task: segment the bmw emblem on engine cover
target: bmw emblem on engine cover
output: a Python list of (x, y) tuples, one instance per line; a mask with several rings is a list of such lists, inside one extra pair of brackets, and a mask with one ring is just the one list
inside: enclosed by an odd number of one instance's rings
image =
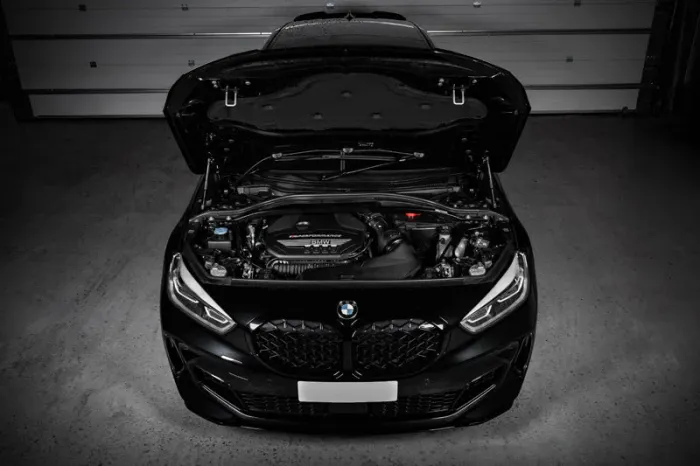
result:
[(340, 318), (345, 319), (352, 319), (356, 317), (358, 312), (358, 307), (356, 302), (352, 301), (340, 301), (338, 305), (338, 314)]

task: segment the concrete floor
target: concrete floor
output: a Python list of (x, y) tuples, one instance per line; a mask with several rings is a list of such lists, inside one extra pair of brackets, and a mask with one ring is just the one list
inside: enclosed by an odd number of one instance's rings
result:
[(535, 245), (540, 293), (540, 316), (533, 360), (522, 394), (513, 410), (483, 426), (424, 433), (354, 438), (314, 436), (219, 427), (190, 414), (181, 403), (170, 375), (159, 332), (157, 299), (164, 242), (192, 193), (197, 179), (187, 169), (163, 121), (68, 121), (19, 124), (3, 115), (0, 139), (2, 189), (0, 355), (0, 464), (237, 464), (343, 465), (482, 464), (674, 463), (673, 459), (700, 459), (694, 436), (699, 418), (700, 312), (696, 291), (700, 256), (700, 214), (699, 153), (658, 122), (612, 117), (533, 117), (503, 182)]

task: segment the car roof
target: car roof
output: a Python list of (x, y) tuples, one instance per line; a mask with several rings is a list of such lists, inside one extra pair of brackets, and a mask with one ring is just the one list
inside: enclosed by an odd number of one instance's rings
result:
[(321, 16), (315, 14), (303, 15), (288, 23), (273, 34), (264, 48), (269, 49), (282, 49), (304, 47), (333, 46), (368, 46), (405, 47), (423, 49), (432, 49), (433, 45), (424, 32), (415, 24), (404, 19), (399, 15), (375, 12), (367, 15), (348, 16), (332, 15)]

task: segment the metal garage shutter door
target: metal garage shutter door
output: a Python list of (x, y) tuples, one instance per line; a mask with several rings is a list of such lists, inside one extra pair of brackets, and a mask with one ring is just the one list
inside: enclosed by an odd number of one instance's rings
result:
[[(160, 116), (167, 90), (179, 76), (190, 69), (226, 55), (261, 47), (269, 32), (302, 13), (323, 10), (328, 4), (314, 0), (85, 0), (82, 5), (70, 0), (2, 0), (22, 85), (29, 94), (35, 116)], [(655, 5), (655, 0), (441, 0), (434, 2), (414, 0), (334, 1), (334, 11), (343, 11), (349, 6), (398, 12), (427, 29), (438, 47), (453, 50), (500, 65), (513, 72), (526, 86), (534, 112), (566, 112), (611, 111), (635, 107)]]

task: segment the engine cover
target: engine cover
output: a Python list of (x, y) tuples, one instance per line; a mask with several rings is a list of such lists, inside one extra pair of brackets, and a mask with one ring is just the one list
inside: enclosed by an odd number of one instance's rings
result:
[(277, 218), (270, 223), (264, 234), (264, 242), (269, 254), (279, 259), (293, 261), (341, 261), (355, 258), (365, 250), (369, 236), (365, 224), (353, 215), (346, 213), (328, 213), (326, 214), (299, 214), (287, 215)]

